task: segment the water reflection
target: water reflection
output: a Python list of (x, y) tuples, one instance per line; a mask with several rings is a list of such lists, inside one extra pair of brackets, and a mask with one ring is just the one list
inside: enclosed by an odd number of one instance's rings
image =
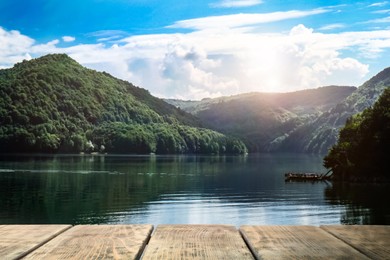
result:
[(340, 216), (342, 224), (361, 224), (384, 225), (390, 224), (390, 209), (388, 201), (387, 202), (390, 186), (389, 184), (364, 184), (354, 183), (350, 184), (346, 183), (336, 183), (331, 187), (327, 188), (325, 191), (326, 197), (329, 203), (335, 205), (345, 205), (345, 209)]
[[(224, 223), (237, 225), (248, 224), (309, 224), (313, 225), (347, 223), (354, 223), (355, 216), (368, 215), (372, 221), (370, 205), (363, 205), (359, 214), (350, 208), (357, 205), (343, 198), (344, 192), (338, 187), (333, 187), (326, 183), (284, 183), (284, 173), (288, 171), (323, 171), (321, 156), (284, 154), (280, 155), (260, 154), (247, 156), (108, 156), (101, 155), (51, 156), (26, 156), (0, 157), (0, 223), (68, 223), (72, 224), (101, 223)], [(383, 214), (388, 214), (388, 206), (385, 212), (377, 212), (376, 220)], [(384, 221), (390, 221), (385, 217)]]

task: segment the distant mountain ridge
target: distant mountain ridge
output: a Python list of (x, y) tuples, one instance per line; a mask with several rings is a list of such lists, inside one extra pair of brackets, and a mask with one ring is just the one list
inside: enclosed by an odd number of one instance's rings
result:
[(199, 101), (164, 100), (169, 103), (195, 115), (209, 128), (241, 138), (252, 152), (295, 152), (326, 153), (331, 146), (336, 143), (339, 129), (343, 126), (347, 118), (373, 105), (386, 87), (390, 86), (390, 68), (387, 68), (358, 88), (332, 86), (287, 93), (252, 93)]
[(200, 111), (209, 109), (211, 105), (222, 103), (233, 102), (237, 100), (256, 100), (260, 102), (266, 102), (275, 106), (279, 106), (290, 109), (294, 109), (298, 112), (300, 107), (319, 107), (321, 110), (330, 108), (342, 100), (356, 90), (356, 87), (348, 86), (327, 86), (314, 89), (308, 89), (300, 91), (281, 93), (254, 92), (224, 97), (212, 98), (206, 98), (199, 101), (195, 101), (187, 100), (189, 101), (174, 99), (165, 99), (163, 100), (173, 105), (193, 114), (198, 114)]

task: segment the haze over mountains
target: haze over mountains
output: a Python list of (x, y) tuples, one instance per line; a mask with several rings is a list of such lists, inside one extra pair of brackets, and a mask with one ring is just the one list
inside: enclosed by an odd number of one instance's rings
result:
[(106, 73), (97, 72), (83, 67), (65, 54), (54, 54), (16, 64), (13, 68), (0, 70), (0, 152), (99, 152), (122, 153), (245, 153), (248, 147), (250, 152), (297, 152), (326, 153), (329, 147), (336, 142), (338, 131), (348, 117), (372, 105), (386, 87), (390, 86), (390, 68), (384, 70), (358, 88), (331, 86), (288, 93), (251, 93), (198, 101), (166, 100), (168, 103), (151, 95), (147, 90), (137, 87), (125, 81), (117, 79)]
[(326, 153), (331, 146), (336, 143), (339, 129), (344, 125), (347, 118), (362, 111), (366, 108), (372, 106), (386, 87), (390, 86), (390, 68), (387, 68), (358, 88), (352, 87), (342, 87), (332, 86), (287, 93), (252, 93), (234, 96), (198, 101), (166, 100), (168, 102), (196, 116), (209, 128), (241, 138), (251, 152), (295, 152)]

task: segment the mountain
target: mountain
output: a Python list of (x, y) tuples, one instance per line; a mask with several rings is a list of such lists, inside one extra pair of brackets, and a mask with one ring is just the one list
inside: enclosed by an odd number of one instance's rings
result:
[(288, 93), (252, 93), (213, 99), (206, 99), (198, 101), (165, 100), (168, 102), (186, 111), (191, 112), (199, 118), (209, 128), (241, 138), (252, 152), (267, 151), (280, 151), (280, 147), (287, 137), (302, 127), (314, 121), (321, 115), (335, 106), (357, 90), (355, 87), (345, 87), (329, 86), (316, 89), (305, 90)]
[(339, 131), (349, 117), (373, 105), (381, 94), (390, 84), (390, 68), (387, 68), (366, 82), (360, 88), (331, 86), (288, 93), (253, 93), (195, 101), (167, 100), (166, 101), (198, 117), (207, 127), (242, 139), (251, 152), (304, 152), (325, 154), (331, 146), (336, 143)]
[(147, 153), (151, 152), (162, 153), (196, 153), (245, 152), (246, 148), (239, 140), (227, 137), (217, 132), (202, 128), (197, 118), (153, 96), (146, 90), (135, 86), (125, 81), (117, 79), (106, 73), (97, 72), (83, 67), (65, 54), (52, 54), (36, 59), (19, 63), (12, 68), (0, 70), (0, 152), (4, 153), (13, 152), (94, 152)]
[(280, 150), (287, 151), (309, 152), (316, 153), (326, 153), (332, 145), (333, 145), (337, 142), (339, 130), (345, 125), (347, 119), (356, 114), (361, 112), (365, 109), (371, 107), (377, 101), (379, 97), (390, 84), (390, 68), (386, 68), (375, 76), (366, 82), (350, 95), (331, 109), (322, 114), (314, 120), (302, 126), (288, 136), (279, 147)]

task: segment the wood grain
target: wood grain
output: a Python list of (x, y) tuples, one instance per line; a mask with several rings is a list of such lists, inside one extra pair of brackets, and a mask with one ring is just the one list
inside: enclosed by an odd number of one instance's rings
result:
[(26, 256), (26, 259), (138, 259), (150, 237), (153, 227), (152, 225), (83, 225), (81, 226), (76, 226), (65, 232), (47, 243), (30, 254)]
[(24, 256), (33, 250), (37, 248), (51, 239), (71, 227), (70, 225), (0, 225), (0, 259), (16, 259), (20, 258)]
[(325, 230), (355, 248), (359, 251), (373, 259), (390, 259), (390, 226), (341, 226), (320, 226)]
[(259, 259), (369, 259), (351, 247), (318, 227), (310, 226), (243, 226), (239, 229), (255, 256)]
[(156, 229), (145, 251), (143, 258), (144, 260), (151, 259), (235, 259), (253, 259), (252, 255), (236, 228), (232, 226), (222, 225), (159, 225)]

